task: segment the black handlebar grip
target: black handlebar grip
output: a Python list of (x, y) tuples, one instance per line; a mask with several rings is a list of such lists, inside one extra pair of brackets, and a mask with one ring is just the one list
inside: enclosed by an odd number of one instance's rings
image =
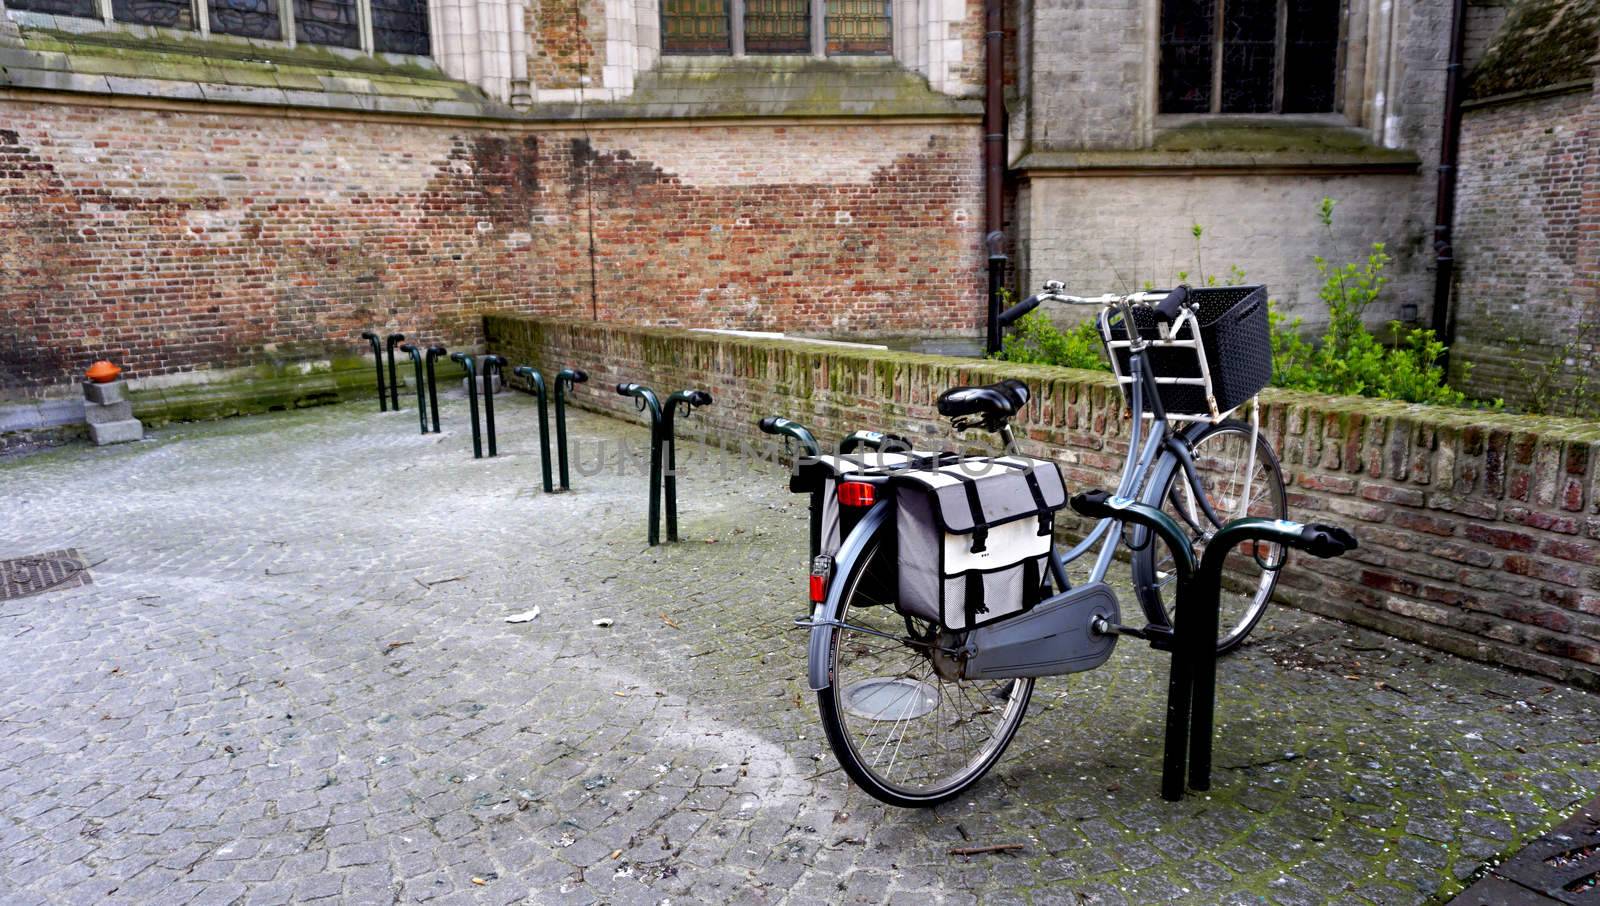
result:
[(372, 331), (365, 331), (359, 336), (363, 339), (367, 339), (370, 340), (378, 338), (376, 333)]
[(571, 369), (571, 379), (573, 383), (584, 383), (588, 381), (589, 377), (586, 371), (581, 369)]
[(758, 424), (759, 430), (764, 433), (775, 434), (779, 432), (780, 424), (786, 420), (781, 417), (775, 416), (769, 416), (761, 419)]
[(689, 400), (691, 407), (700, 407), (710, 405), (713, 401), (711, 394), (709, 392), (701, 390), (696, 390), (691, 392)]
[(417, 347), (410, 343), (405, 343), (398, 347), (401, 351), (409, 353), (417, 350)]
[(1187, 299), (1188, 289), (1187, 285), (1181, 285), (1171, 290), (1163, 300), (1155, 306), (1154, 311), (1159, 319), (1169, 323), (1178, 317)]
[(633, 383), (625, 382), (619, 382), (616, 386), (616, 392), (622, 395), (629, 395), (632, 389), (636, 388), (638, 385)]
[(1317, 523), (1304, 526), (1301, 535), (1301, 545), (1295, 545), (1319, 558), (1337, 557), (1358, 548), (1358, 541), (1349, 531), (1341, 527)]
[(1039, 305), (1041, 301), (1039, 295), (1033, 295), (999, 314), (998, 319), (999, 326), (1007, 326), (1033, 310)]

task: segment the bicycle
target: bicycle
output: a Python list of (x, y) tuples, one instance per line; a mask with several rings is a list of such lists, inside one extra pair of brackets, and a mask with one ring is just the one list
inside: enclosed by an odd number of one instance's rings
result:
[[(810, 630), (808, 677), (830, 745), (850, 778), (873, 796), (896, 806), (931, 806), (955, 797), (979, 780), (1006, 750), (1026, 711), (1036, 677), (1094, 669), (1107, 659), (1119, 635), (1136, 636), (1163, 650), (1172, 650), (1177, 569), (1144, 527), (1130, 529), (1135, 591), (1147, 622), (1143, 627), (1122, 624), (1116, 595), (1104, 581), (1124, 536), (1122, 520), (1109, 515), (1066, 553), (1051, 544), (1042, 601), (1023, 615), (958, 634), (895, 609), (893, 493), (883, 493), (897, 470), (927, 462), (901, 439), (868, 431), (852, 434), (840, 448), (876, 450), (877, 464), (823, 455), (820, 444), (803, 424), (770, 416), (759, 423), (762, 432), (790, 437), (807, 451), (790, 489), (811, 494), (811, 613), (796, 624)], [(1009, 322), (1047, 299), (1102, 307), (1099, 323), (1133, 423), (1126, 458), (1115, 497), (1173, 512), (1201, 546), (1232, 518), (1248, 515), (1284, 520), (1287, 502), (1277, 458), (1260, 434), (1255, 406), (1248, 424), (1232, 419), (1243, 384), (1215, 380), (1200, 326), (1208, 306), (1232, 308), (1252, 296), (1264, 322), (1265, 288), (1188, 289), (1080, 299), (1054, 283), (1005, 314)], [(1008, 453), (1017, 448), (1010, 420), (1027, 407), (1030, 394), (1020, 380), (952, 389), (941, 395), (936, 406), (958, 432), (979, 428), (998, 435)], [(1235, 648), (1259, 620), (1287, 554), (1281, 543), (1250, 541), (1248, 550), (1226, 554), (1245, 604), (1218, 637), (1218, 653)], [(1065, 566), (1098, 548), (1087, 582), (1073, 586)], [(1242, 472), (1219, 439), (1245, 442)], [(1170, 354), (1189, 349), (1194, 367), (1175, 367)], [(1150, 363), (1154, 353), (1170, 373), (1159, 377)], [(1196, 390), (1204, 397), (1204, 414), (1192, 403)], [(1171, 402), (1186, 403), (1186, 411), (1167, 411)]]

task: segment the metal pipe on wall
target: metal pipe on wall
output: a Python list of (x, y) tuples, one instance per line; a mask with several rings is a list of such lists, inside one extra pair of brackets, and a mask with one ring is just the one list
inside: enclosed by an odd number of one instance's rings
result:
[(1435, 334), (1446, 346), (1440, 362), (1448, 367), (1449, 348), (1455, 337), (1455, 320), (1451, 305), (1454, 265), (1453, 230), (1461, 117), (1460, 89), (1464, 54), (1466, 0), (1453, 0), (1449, 55), (1446, 71), (1444, 122), (1441, 134), (1436, 202), (1434, 246), (1436, 267), (1431, 326)]
[(985, 22), (984, 159), (985, 230), (988, 253), (988, 297), (986, 301), (986, 350), (991, 353), (1000, 349), (1000, 329), (997, 318), (1000, 302), (998, 289), (1003, 286), (1006, 236), (1003, 229), (1004, 177), (1006, 162), (1006, 146), (1003, 71), (1003, 0), (984, 0)]

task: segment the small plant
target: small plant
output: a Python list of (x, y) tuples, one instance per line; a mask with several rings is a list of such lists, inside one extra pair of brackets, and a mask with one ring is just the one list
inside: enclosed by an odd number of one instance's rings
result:
[(1097, 370), (1111, 370), (1103, 355), (1103, 345), (1096, 323), (1092, 320), (1083, 321), (1067, 331), (1061, 331), (1042, 311), (1034, 310), (1017, 321), (1011, 333), (1005, 336), (998, 358), (1007, 361), (1028, 364), (1045, 364), (1073, 368)]
[(1568, 341), (1557, 348), (1543, 360), (1535, 364), (1528, 362), (1529, 345), (1522, 337), (1513, 338), (1509, 346), (1518, 360), (1514, 368), (1518, 385), (1526, 390), (1526, 399), (1520, 409), (1531, 414), (1593, 417), (1600, 409), (1600, 383), (1596, 382), (1595, 372), (1600, 366), (1600, 299), (1593, 299), (1586, 303), (1570, 332)]

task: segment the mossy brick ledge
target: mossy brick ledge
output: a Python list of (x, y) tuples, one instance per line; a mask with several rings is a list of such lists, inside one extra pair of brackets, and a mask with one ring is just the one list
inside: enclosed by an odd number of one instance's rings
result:
[[(1296, 559), (1279, 584), (1279, 601), (1473, 658), (1510, 666), (1591, 688), (1600, 688), (1600, 424), (1270, 390), (1263, 395), (1262, 428), (1283, 460), (1295, 518), (1343, 523), (1360, 536), (1361, 549), (1340, 560)], [(942, 444), (952, 443), (933, 405), (938, 392), (958, 383), (1018, 377), (1036, 393), (1018, 427), (1026, 450), (1058, 461), (1072, 488), (1111, 487), (1128, 438), (1120, 393), (1107, 374), (1066, 369), (587, 322), (494, 315), (484, 319), (488, 350), (551, 373), (564, 366), (585, 368), (592, 380), (578, 389), (578, 405), (632, 419), (632, 401), (613, 392), (617, 381), (639, 381), (664, 392), (692, 387), (710, 390), (717, 403), (695, 413), (726, 446), (760, 442), (757, 419), (777, 413), (809, 424), (828, 445), (858, 427), (891, 430)]]

